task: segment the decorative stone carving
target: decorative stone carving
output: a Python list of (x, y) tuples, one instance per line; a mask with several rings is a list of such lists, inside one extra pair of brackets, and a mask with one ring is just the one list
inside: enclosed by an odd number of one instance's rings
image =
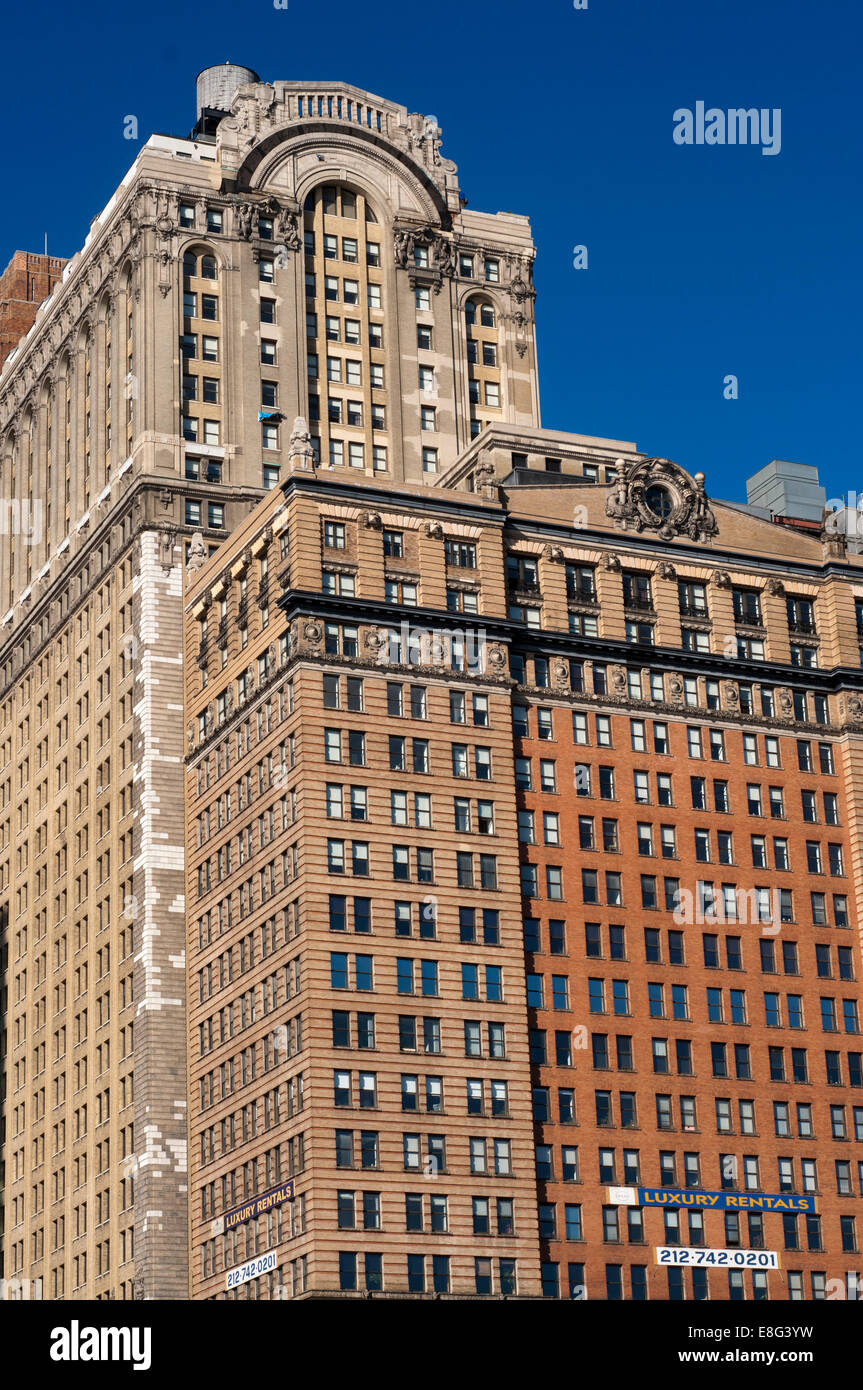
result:
[[(395, 264), (398, 268), (415, 270), (432, 269), (442, 274), (453, 274), (455, 270), (456, 249), (453, 243), (432, 227), (398, 226), (394, 229), (393, 239)], [(428, 265), (422, 266), (417, 265), (414, 254), (417, 249), (426, 249)]]
[(490, 498), (497, 496), (497, 486), (494, 466), (489, 458), (481, 458), (478, 462), (474, 471), (474, 482), (476, 491)]
[(854, 723), (863, 723), (863, 698), (856, 694), (852, 694), (847, 697), (846, 708), (849, 720)]
[(793, 718), (793, 698), (791, 690), (786, 687), (781, 687), (776, 691), (778, 710), (780, 717), (788, 719)]
[(570, 686), (569, 670), (566, 661), (562, 659), (556, 659), (553, 663), (552, 669), (554, 685), (559, 689), (564, 690), (568, 690)]
[(608, 572), (620, 572), (621, 568), (621, 562), (619, 556), (608, 553), (604, 556), (603, 563), (603, 568)]
[(444, 535), (442, 523), (427, 520), (423, 527), (424, 533), (428, 539), (442, 540)]
[(372, 656), (376, 658), (385, 644), (386, 639), (377, 629), (371, 628), (366, 631), (364, 638), (364, 645), (366, 649)]
[(304, 640), (313, 646), (319, 646), (323, 638), (323, 629), (320, 623), (316, 619), (311, 619), (304, 622), (302, 626), (302, 635)]
[(363, 528), (378, 531), (382, 530), (382, 518), (380, 513), (364, 510), (360, 515), (360, 520)]
[(562, 548), (558, 546), (546, 545), (543, 551), (543, 558), (550, 562), (557, 563), (564, 563), (564, 553)]
[(158, 534), (158, 556), (160, 565), (165, 573), (169, 573), (174, 564), (173, 553), (176, 534), (176, 527), (163, 527)]
[(189, 722), (187, 726), (187, 745), (189, 754), (193, 752), (195, 744), (195, 730), (193, 722)]
[(237, 204), (235, 211), (235, 224), (238, 235), (246, 240), (250, 237), (256, 209), (254, 204), (246, 200)]
[(303, 245), (302, 237), (298, 227), (297, 214), (287, 209), (282, 209), (279, 214), (277, 225), (277, 240), (288, 252), (296, 252), (301, 250)]
[(669, 695), (671, 702), (676, 704), (682, 702), (684, 689), (682, 679), (677, 675), (672, 673), (668, 685)]
[(507, 668), (507, 657), (505, 648), (498, 644), (494, 643), (486, 645), (486, 662), (488, 666), (493, 672), (501, 673)]
[(314, 461), (315, 457), (307, 422), (305, 418), (299, 416), (294, 419), (288, 452), (290, 458), (299, 458)]
[(769, 595), (776, 597), (783, 596), (785, 592), (784, 584), (778, 579), (772, 578), (767, 581), (766, 590)]
[(669, 540), (681, 535), (700, 542), (716, 534), (718, 527), (705, 493), (703, 473), (697, 473), (692, 477), (678, 465), (667, 459), (649, 458), (630, 463), (624, 462), (609, 484), (606, 503), (606, 513), (623, 530), (631, 529), (640, 532), (646, 529), (657, 531), (662, 538)]
[(673, 564), (669, 562), (662, 562), (658, 567), (658, 574), (660, 578), (668, 580), (674, 580), (677, 576), (677, 572)]
[(723, 695), (725, 707), (732, 710), (738, 710), (740, 705), (738, 687), (734, 682), (726, 681), (723, 685)]
[(729, 573), (725, 570), (719, 569), (714, 571), (712, 578), (712, 582), (717, 588), (724, 589), (731, 587), (731, 579)]
[(529, 318), (520, 308), (510, 313), (503, 314), (502, 318), (513, 325), (515, 334), (515, 346), (518, 354), (521, 358), (526, 354), (528, 346), (528, 331), (530, 324)]
[(526, 301), (530, 301), (536, 299), (536, 291), (532, 283), (532, 263), (529, 258), (525, 258), (517, 269), (509, 286), (510, 295), (518, 304), (522, 304)]
[(612, 665), (610, 672), (612, 693), (616, 695), (626, 695), (628, 688), (626, 667), (619, 665)]

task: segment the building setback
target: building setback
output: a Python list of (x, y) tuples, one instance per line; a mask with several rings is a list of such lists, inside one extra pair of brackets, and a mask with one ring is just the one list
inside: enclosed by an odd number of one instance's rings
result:
[(0, 871), (4, 1184), (1, 1275), (38, 1279), (50, 1298), (536, 1297), (657, 1299), (858, 1297), (863, 1059), (859, 1020), (863, 693), (863, 563), (840, 536), (793, 512), (787, 478), (813, 498), (818, 485), (801, 466), (776, 462), (773, 510), (708, 499), (705, 478), (623, 443), (540, 427), (530, 227), (525, 217), (468, 210), (436, 122), (346, 84), (265, 82), (227, 64), (198, 76), (198, 120), (190, 139), (152, 136), (0, 372), (0, 466), (7, 517), (0, 529)]
[[(706, 499), (703, 478), (614, 442), (491, 427), (435, 487), (397, 486), (316, 465), (297, 424), (282, 484), (211, 559), (196, 555), (186, 592), (187, 790), (192, 1296), (225, 1297), (225, 1270), (274, 1250), (274, 1269), (226, 1296), (290, 1297), (350, 1294), (693, 1299), (855, 1297), (863, 1119), (856, 894), (859, 870), (860, 632), (863, 586), (839, 543)], [(293, 1180), (293, 1202), (223, 1231), (221, 1217), (257, 1192)], [(661, 1266), (659, 1246), (733, 1251), (731, 1265)]]

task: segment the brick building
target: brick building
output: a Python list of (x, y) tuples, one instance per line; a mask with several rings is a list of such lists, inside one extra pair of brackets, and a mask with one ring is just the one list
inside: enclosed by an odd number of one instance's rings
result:
[[(433, 488), (390, 484), (318, 464), (297, 422), (281, 486), (208, 561), (201, 552), (186, 590), (187, 779), (192, 1296), (224, 1297), (225, 1271), (274, 1249), (275, 1269), (228, 1296), (291, 1297), (355, 1293), (687, 1299), (855, 1297), (862, 1169), (858, 1155), (863, 1118), (856, 893), (859, 889), (860, 637), (863, 576), (839, 540), (706, 498), (703, 479), (624, 444), (538, 430), (487, 429)], [(295, 1197), (282, 1210), (222, 1231), (221, 1216), (280, 1183), (293, 1181)], [(661, 1268), (658, 1248), (734, 1252), (742, 1265)], [(503, 1138), (509, 1167), (495, 1173), (487, 1156)], [(502, 1025), (503, 1051), (491, 1045), (490, 1025)], [(431, 1065), (434, 1101), (422, 1098)]]
[(41, 301), (49, 296), (60, 279), (65, 261), (60, 258), (20, 251), (16, 251), (0, 278), (0, 366), (34, 323), (37, 309)]

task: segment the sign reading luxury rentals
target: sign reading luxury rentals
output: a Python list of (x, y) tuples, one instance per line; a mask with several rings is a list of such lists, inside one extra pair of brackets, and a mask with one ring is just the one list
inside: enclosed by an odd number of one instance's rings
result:
[(243, 1205), (228, 1211), (212, 1222), (212, 1233), (214, 1237), (223, 1234), (248, 1221), (253, 1219), (294, 1198), (294, 1180), (292, 1179), (262, 1194)]
[(680, 1207), (708, 1210), (766, 1211), (812, 1213), (817, 1211), (817, 1202), (814, 1196), (783, 1194), (769, 1194), (733, 1191), (709, 1192), (693, 1189), (673, 1189), (637, 1187), (608, 1187), (608, 1202), (614, 1205)]

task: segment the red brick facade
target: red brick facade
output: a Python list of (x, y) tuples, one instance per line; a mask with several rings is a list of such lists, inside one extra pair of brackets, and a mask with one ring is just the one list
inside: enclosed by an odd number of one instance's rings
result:
[(60, 279), (65, 259), (20, 251), (16, 251), (0, 278), (0, 366), (34, 323), (38, 306), (51, 292)]

